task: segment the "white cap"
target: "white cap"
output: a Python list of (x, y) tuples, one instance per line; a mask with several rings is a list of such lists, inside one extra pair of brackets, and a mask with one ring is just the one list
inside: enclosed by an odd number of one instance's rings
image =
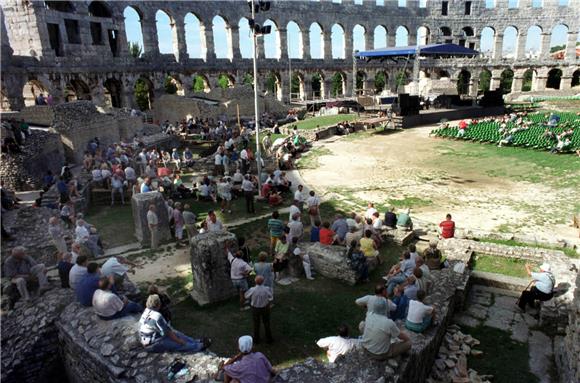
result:
[(551, 268), (550, 264), (549, 264), (545, 262), (541, 265), (540, 266), (540, 270), (543, 271), (547, 272), (551, 272)]
[(246, 335), (239, 338), (238, 343), (240, 352), (244, 353), (248, 353), (252, 350), (253, 344), (253, 339), (250, 335)]
[(302, 253), (300, 249), (301, 248), (296, 248), (293, 253), (295, 255), (300, 255)]

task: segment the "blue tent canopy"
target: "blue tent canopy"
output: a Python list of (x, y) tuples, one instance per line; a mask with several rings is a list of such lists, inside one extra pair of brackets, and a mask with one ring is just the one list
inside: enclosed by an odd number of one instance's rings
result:
[[(454, 44), (430, 44), (428, 45), (419, 46), (420, 52), (420, 56), (443, 56), (452, 57), (457, 56), (472, 57), (477, 56), (480, 52)], [(385, 59), (389, 58), (394, 59), (402, 57), (415, 56), (417, 50), (417, 46), (405, 46), (401, 47), (391, 47), (366, 51), (363, 51), (355, 53), (355, 57), (362, 59)]]

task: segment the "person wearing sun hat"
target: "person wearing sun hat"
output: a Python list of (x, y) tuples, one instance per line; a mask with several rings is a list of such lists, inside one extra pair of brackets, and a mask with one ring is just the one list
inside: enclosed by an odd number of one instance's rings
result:
[(555, 278), (551, 271), (551, 265), (545, 262), (539, 266), (540, 272), (532, 272), (529, 264), (524, 265), (528, 274), (532, 278), (533, 286), (528, 290), (523, 291), (517, 303), (521, 310), (525, 312), (527, 305), (533, 305), (536, 300), (543, 301), (549, 301), (553, 296), (553, 292), (555, 284)]
[(239, 338), (238, 343), (239, 353), (224, 363), (223, 367), (224, 373), (224, 382), (254, 383), (267, 383), (276, 373), (266, 356), (260, 352), (252, 352), (253, 344), (253, 340), (251, 336), (246, 335)]

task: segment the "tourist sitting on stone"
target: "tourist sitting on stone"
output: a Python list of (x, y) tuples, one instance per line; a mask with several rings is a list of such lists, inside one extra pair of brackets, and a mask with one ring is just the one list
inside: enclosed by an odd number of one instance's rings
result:
[(330, 363), (334, 363), (338, 357), (345, 355), (349, 352), (360, 346), (360, 340), (355, 338), (349, 338), (349, 327), (345, 324), (341, 324), (338, 328), (338, 335), (319, 339), (316, 343), (320, 348), (326, 349), (326, 354)]
[(75, 290), (75, 293), (77, 300), (81, 305), (89, 307), (92, 306), (92, 301), (94, 293), (99, 287), (99, 281), (101, 277), (100, 267), (96, 262), (92, 262), (87, 265), (86, 269), (87, 273), (81, 278)]
[(441, 251), (437, 248), (438, 242), (437, 240), (430, 240), (429, 247), (425, 249), (423, 253), (423, 257), (430, 270), (436, 270), (441, 269), (443, 265), (442, 262), (442, 256)]
[(372, 226), (375, 231), (379, 233), (381, 232), (383, 225), (383, 221), (384, 220), (380, 219), (380, 215), (378, 211), (374, 213), (371, 219), (372, 221)]
[(366, 258), (360, 249), (361, 248), (357, 240), (351, 241), (347, 251), (347, 256), (350, 266), (357, 274), (357, 281), (361, 281), (364, 283), (368, 282), (369, 273), (368, 266)]
[(3, 276), (7, 277), (16, 287), (20, 295), (24, 301), (28, 301), (30, 297), (29, 289), (34, 283), (38, 283), (39, 287), (39, 291), (41, 294), (45, 291), (51, 288), (46, 275), (46, 269), (44, 265), (36, 262), (33, 258), (26, 254), (26, 249), (21, 246), (13, 247), (11, 254), (4, 263), (4, 272)]
[(283, 202), (283, 198), (280, 193), (281, 192), (274, 192), (272, 189), (267, 196), (267, 200), (270, 207), (275, 207), (281, 205)]
[(451, 214), (447, 214), (446, 219), (439, 224), (439, 231), (440, 237), (445, 239), (452, 238), (454, 237), (455, 231), (455, 223), (452, 219), (452, 218)]
[(413, 332), (420, 333), (426, 330), (431, 324), (435, 314), (433, 306), (425, 305), (423, 302), (426, 296), (426, 292), (420, 289), (417, 293), (417, 299), (409, 302), (408, 312), (405, 323), (405, 327)]
[(114, 284), (115, 289), (117, 293), (132, 297), (138, 298), (139, 294), (139, 288), (129, 279), (128, 272), (135, 273), (128, 267), (133, 267), (137, 266), (126, 258), (118, 255), (109, 258), (101, 267), (102, 276), (111, 277)]
[(396, 285), (403, 283), (409, 277), (413, 274), (413, 270), (415, 267), (415, 263), (410, 258), (410, 252), (406, 250), (403, 254), (401, 261), (393, 266), (385, 277), (383, 277), (387, 282), (387, 290), (388, 296), (391, 296)]
[(350, 228), (349, 226), (349, 231), (345, 236), (345, 243), (348, 251), (353, 243), (359, 244), (361, 238), (363, 233), (362, 230), (358, 230), (356, 226), (351, 226)]
[(389, 310), (389, 317), (393, 320), (402, 320), (406, 318), (408, 309), (409, 302), (409, 298), (404, 294), (404, 287), (400, 285), (395, 287), (393, 294), (392, 301), (393, 304), (396, 305), (396, 310)]
[(195, 339), (189, 337), (171, 327), (160, 312), (162, 304), (159, 295), (153, 294), (148, 297), (146, 303), (146, 307), (141, 316), (139, 323), (139, 334), (140, 342), (147, 352), (161, 353), (162, 352), (186, 352), (193, 353), (203, 351), (211, 345), (211, 341), (209, 338)]
[(141, 183), (140, 188), (140, 193), (145, 193), (155, 191), (155, 189), (152, 183), (152, 179), (149, 177), (145, 177), (144, 181)]
[(217, 216), (213, 210), (209, 210), (206, 220), (207, 230), (209, 232), (216, 232), (225, 231), (226, 229), (224, 225), (222, 224), (221, 220), (218, 219)]
[(371, 232), (371, 237), (372, 239), (375, 243), (377, 250), (381, 246), (383, 241), (382, 239), (382, 235), (381, 230), (376, 229), (374, 228), (372, 219), (366, 219), (363, 228), (364, 233), (368, 230), (372, 231)]
[(419, 256), (417, 250), (416, 251), (416, 246), (415, 244), (411, 244), (408, 246), (408, 250), (410, 254), (410, 259), (414, 262), (415, 262), (417, 257)]
[(239, 337), (238, 344), (240, 353), (231, 358), (220, 367), (224, 372), (224, 383), (265, 383), (270, 382), (272, 377), (276, 376), (276, 370), (274, 370), (267, 358), (261, 352), (252, 352), (253, 342), (252, 336), (245, 336)]
[(67, 252), (62, 253), (62, 251), (59, 255), (59, 260), (57, 264), (57, 267), (62, 288), (70, 288), (69, 281), (69, 275), (70, 271), (74, 264), (71, 260), (71, 255)]
[(166, 322), (170, 323), (172, 319), (172, 315), (170, 307), (171, 303), (171, 300), (168, 294), (161, 292), (160, 291), (157, 285), (153, 284), (149, 286), (148, 291), (149, 296), (154, 295), (158, 295), (161, 303), (159, 310), (158, 310), (166, 321)]
[(528, 305), (533, 306), (538, 301), (544, 302), (553, 298), (555, 285), (556, 281), (554, 276), (551, 271), (551, 266), (545, 262), (539, 267), (540, 272), (532, 272), (530, 265), (526, 263), (525, 266), (527, 274), (532, 278), (533, 286), (528, 290), (523, 291), (517, 303), (521, 310), (525, 312)]
[(410, 209), (407, 208), (404, 212), (400, 213), (399, 214), (397, 218), (397, 228), (400, 230), (408, 231), (412, 231), (413, 229), (413, 223), (410, 217)]
[[(407, 278), (405, 282), (400, 286), (404, 286), (404, 293), (408, 298), (409, 300), (413, 300), (417, 299), (417, 293), (419, 290), (419, 284), (417, 279), (413, 276)], [(420, 269), (416, 269), (418, 275), (422, 275)]]
[(173, 195), (183, 199), (189, 197), (191, 193), (191, 190), (185, 186), (181, 177), (179, 174), (175, 174), (173, 182), (173, 188), (174, 192)]
[(238, 250), (233, 255), (226, 244), (226, 249), (228, 260), (230, 264), (230, 276), (232, 283), (234, 287), (237, 291), (239, 295), (240, 311), (249, 309), (249, 307), (245, 307), (245, 299), (244, 295), (248, 288), (248, 283), (247, 278), (253, 269), (249, 264), (242, 259), (242, 252)]
[(345, 237), (349, 230), (348, 225), (345, 218), (341, 215), (337, 214), (333, 223), (331, 227), (331, 229), (336, 235), (335, 237), (337, 244), (345, 244)]
[(60, 215), (61, 220), (65, 222), (69, 228), (73, 227), (76, 221), (74, 210), (74, 206), (72, 202), (70, 201), (69, 201), (61, 206)]
[(375, 257), (380, 264), (380, 259), (379, 254), (378, 247), (372, 237), (372, 231), (367, 229), (364, 234), (364, 237), (359, 241), (362, 251), (366, 257), (371, 258)]
[(319, 234), (320, 238), (320, 243), (324, 245), (332, 245), (336, 239), (336, 235), (334, 231), (330, 228), (330, 223), (326, 220), (322, 225), (322, 227)]
[(263, 251), (258, 254), (258, 261), (254, 265), (254, 270), (257, 276), (263, 276), (264, 280), (263, 284), (271, 289), (273, 294), (274, 281), (274, 277), (273, 264), (268, 262), (267, 263), (268, 255), (266, 252)]
[(116, 319), (136, 313), (139, 313), (143, 311), (142, 305), (129, 300), (125, 297), (120, 297), (112, 292), (111, 289), (113, 282), (107, 277), (101, 277), (99, 280), (99, 288), (94, 292), (92, 300), (92, 305), (96, 314), (100, 319), (107, 320), (111, 320)]
[[(311, 267), (311, 263), (309, 255), (301, 250), (300, 248), (296, 247), (292, 252), (294, 256), (298, 257), (301, 259), (302, 265), (303, 266), (306, 277), (309, 280), (315, 280), (312, 276)], [(294, 240), (296, 239), (295, 237)]]
[(350, 218), (346, 218), (346, 221), (349, 228), (349, 232), (353, 227), (356, 231), (361, 231), (363, 226), (361, 217), (354, 212), (352, 212), (349, 217)]
[(363, 349), (371, 359), (380, 360), (384, 360), (395, 357), (401, 354), (408, 352), (412, 346), (409, 336), (398, 328), (394, 321), (387, 317), (388, 306), (385, 300), (374, 300), (365, 319), (364, 329), (361, 342), (361, 345)]
[(260, 331), (261, 323), (264, 324), (266, 339), (269, 344), (273, 342), (270, 325), (270, 307), (273, 296), (271, 289), (264, 285), (264, 277), (257, 275), (255, 279), (255, 286), (251, 288), (244, 294), (245, 298), (249, 300), (252, 311), (253, 320), (254, 338), (256, 343), (260, 343)]
[(94, 257), (103, 253), (102, 249), (99, 245), (99, 239), (96, 235), (91, 235), (90, 228), (83, 219), (76, 219), (75, 238), (75, 242), (76, 242), (86, 247), (91, 253), (93, 257)]
[(76, 260), (75, 265), (70, 269), (69, 276), (69, 285), (71, 289), (75, 290), (82, 279), (87, 273), (88, 258), (84, 255), (79, 255)]
[(276, 243), (274, 253), (275, 253), (273, 265), (273, 269), (275, 273), (275, 280), (279, 280), (280, 272), (287, 267), (288, 263), (289, 250), (290, 246), (286, 239), (286, 236), (282, 235)]
[(49, 220), (48, 232), (58, 252), (62, 254), (67, 253), (67, 247), (65, 237), (65, 233), (57, 217), (51, 217)]
[(355, 302), (358, 306), (365, 307), (367, 311), (367, 314), (371, 312), (374, 306), (374, 302), (378, 300), (386, 302), (389, 311), (395, 310), (396, 308), (392, 301), (387, 298), (387, 292), (386, 287), (382, 284), (377, 284), (375, 287), (375, 295), (367, 295), (362, 297), (355, 300)]

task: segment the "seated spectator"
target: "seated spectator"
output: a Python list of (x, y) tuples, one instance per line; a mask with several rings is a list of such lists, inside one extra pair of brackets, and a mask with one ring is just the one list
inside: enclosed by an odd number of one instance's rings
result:
[(409, 231), (413, 230), (413, 225), (412, 221), (410, 217), (410, 209), (406, 209), (406, 210), (398, 215), (397, 222), (397, 228), (401, 230)]
[(276, 371), (272, 368), (271, 364), (265, 356), (259, 352), (252, 352), (253, 340), (251, 336), (241, 336), (238, 341), (240, 353), (235, 356), (224, 363), (223, 368), (225, 374), (224, 379), (224, 383), (232, 383), (236, 382), (243, 383), (266, 383), (270, 381), (272, 377), (276, 375)]
[(415, 278), (411, 277), (408, 277), (404, 284), (404, 293), (410, 301), (411, 300), (416, 300), (417, 298), (417, 294), (419, 290), (418, 285)]
[(195, 339), (189, 337), (171, 327), (160, 312), (162, 304), (159, 295), (153, 294), (148, 297), (146, 303), (146, 307), (141, 316), (139, 323), (139, 335), (140, 341), (145, 350), (149, 352), (159, 353), (164, 352), (187, 352), (194, 353), (203, 351), (211, 345), (211, 341), (209, 338)]
[(346, 235), (349, 231), (349, 228), (346, 220), (342, 215), (338, 214), (335, 219), (335, 220), (332, 225), (331, 230), (335, 232), (336, 234), (336, 242), (339, 244), (344, 244)]
[(99, 287), (99, 280), (101, 277), (100, 268), (98, 264), (94, 262), (92, 262), (87, 265), (87, 274), (83, 276), (75, 290), (76, 297), (78, 302), (82, 305), (87, 307), (92, 306), (92, 300), (94, 293)]
[(368, 220), (368, 219), (372, 219), (374, 213), (377, 212), (376, 207), (375, 209), (374, 204), (369, 202), (367, 205), (367, 209), (365, 213), (364, 218)]
[(396, 285), (403, 283), (409, 277), (413, 274), (413, 270), (415, 267), (415, 263), (410, 258), (410, 252), (406, 250), (403, 254), (403, 259), (399, 263), (394, 265), (390, 270), (386, 277), (383, 278), (387, 281), (387, 292), (389, 296), (391, 296)]
[(172, 318), (172, 314), (170, 308), (171, 300), (169, 296), (165, 293), (160, 292), (158, 286), (154, 284), (149, 286), (148, 291), (149, 296), (154, 295), (158, 295), (161, 303), (159, 310), (158, 310), (164, 318), (166, 322), (170, 323)]
[(436, 270), (441, 269), (442, 265), (442, 256), (441, 251), (437, 248), (438, 242), (437, 240), (431, 240), (428, 248), (424, 250), (423, 257), (430, 270)]
[(338, 328), (338, 336), (333, 336), (320, 339), (317, 341), (317, 345), (321, 348), (326, 349), (326, 354), (330, 363), (334, 363), (338, 357), (346, 354), (359, 346), (360, 342), (357, 338), (349, 338), (349, 329), (347, 325), (341, 324)]
[(387, 317), (387, 313), (388, 307), (386, 301), (379, 300), (375, 300), (370, 308), (365, 320), (364, 329), (361, 344), (362, 347), (369, 357), (376, 360), (384, 360), (395, 357), (401, 354), (408, 352), (412, 346), (409, 336), (404, 332), (400, 331), (395, 322)]
[(217, 217), (217, 216), (213, 210), (210, 210), (206, 219), (207, 232), (216, 232), (225, 231), (227, 230), (222, 223)]
[(38, 282), (40, 295), (51, 288), (51, 287), (46, 276), (46, 268), (43, 263), (38, 263), (28, 255), (26, 253), (26, 247), (18, 246), (13, 249), (11, 254), (4, 263), (4, 276), (11, 279), (9, 280), (15, 285), (23, 300), (26, 301), (30, 300), (29, 284)]
[(65, 233), (57, 217), (51, 217), (49, 220), (48, 232), (53, 242), (59, 253), (67, 253), (67, 247), (65, 239)]
[(88, 258), (84, 255), (79, 255), (76, 260), (76, 264), (70, 269), (69, 276), (69, 285), (71, 289), (75, 290), (82, 279), (87, 273)]
[(70, 271), (74, 264), (71, 260), (72, 258), (70, 253), (65, 252), (63, 253), (59, 253), (60, 259), (57, 265), (57, 267), (62, 288), (70, 288), (69, 281), (69, 275)]
[(335, 232), (331, 229), (330, 228), (330, 223), (326, 220), (322, 225), (322, 227), (319, 234), (320, 238), (320, 243), (326, 245), (332, 245), (335, 239)]
[(362, 297), (355, 300), (355, 302), (358, 306), (365, 307), (367, 311), (367, 314), (369, 314), (375, 306), (375, 303), (377, 300), (386, 302), (389, 311), (395, 310), (396, 306), (387, 298), (387, 294), (386, 287), (382, 284), (377, 284), (375, 287), (375, 295), (367, 295)]
[(357, 230), (357, 226), (354, 226), (350, 227), (349, 231), (345, 236), (345, 243), (347, 247), (347, 251), (353, 243), (359, 244), (359, 242), (362, 237), (362, 230)]
[(133, 297), (139, 295), (139, 290), (133, 282), (129, 280), (128, 273), (130, 270), (129, 266), (134, 268), (135, 264), (129, 261), (125, 258), (121, 256), (112, 256), (101, 266), (101, 272), (103, 276), (111, 278), (117, 293)]
[(389, 317), (393, 320), (401, 320), (406, 318), (409, 304), (409, 299), (404, 293), (404, 288), (400, 285), (395, 287), (394, 291), (394, 295), (392, 299), (393, 304), (396, 305), (396, 309), (389, 312)]
[(417, 257), (419, 256), (416, 249), (416, 245), (412, 244), (410, 244), (408, 248), (408, 249), (410, 253), (410, 259), (414, 262), (415, 262)]
[(349, 228), (349, 232), (352, 228), (355, 228), (355, 231), (359, 231), (363, 228), (362, 227), (361, 217), (359, 216), (354, 212), (350, 213), (350, 217), (346, 219), (347, 224)]
[(290, 247), (285, 235), (282, 235), (276, 243), (274, 252), (275, 256), (274, 255), (273, 269), (275, 273), (275, 278), (277, 281), (280, 277), (280, 272), (286, 268), (288, 264), (289, 260), (288, 259)]
[(368, 266), (366, 258), (362, 252), (360, 246), (356, 240), (353, 240), (350, 244), (347, 252), (347, 256), (350, 266), (357, 274), (357, 280), (364, 283), (368, 282), (369, 278), (369, 273)]
[(440, 236), (445, 239), (452, 238), (454, 237), (455, 229), (455, 223), (452, 219), (452, 218), (451, 214), (447, 214), (446, 219), (439, 224), (440, 232)]
[(376, 257), (380, 264), (379, 253), (376, 243), (372, 238), (372, 230), (366, 230), (362, 239), (361, 237), (360, 243), (361, 249), (365, 256), (369, 258)]
[(532, 278), (533, 286), (528, 290), (523, 291), (517, 303), (521, 310), (525, 313), (527, 305), (534, 305), (538, 301), (547, 301), (553, 298), (555, 285), (556, 281), (554, 276), (551, 271), (551, 266), (545, 262), (540, 267), (538, 272), (532, 272), (530, 265), (526, 263), (525, 266), (527, 274)]
[(410, 330), (414, 332), (420, 333), (426, 330), (430, 325), (434, 316), (434, 308), (431, 306), (423, 304), (423, 301), (426, 295), (425, 291), (419, 290), (417, 293), (417, 300), (410, 300), (409, 305), (408, 314), (405, 323), (405, 327)]
[(116, 319), (136, 313), (139, 313), (143, 311), (142, 306), (137, 303), (130, 301), (125, 297), (122, 298), (110, 291), (113, 284), (108, 277), (100, 277), (99, 282), (98, 289), (94, 292), (92, 300), (92, 305), (96, 314), (100, 319), (107, 320), (111, 320)]
[(320, 221), (316, 220), (311, 227), (310, 234), (310, 242), (320, 242), (320, 225), (321, 225)]

